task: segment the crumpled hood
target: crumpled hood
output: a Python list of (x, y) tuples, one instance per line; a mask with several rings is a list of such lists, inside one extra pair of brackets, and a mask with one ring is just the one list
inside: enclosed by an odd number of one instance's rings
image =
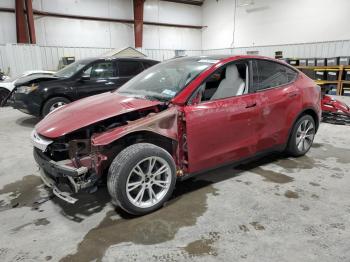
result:
[(1, 82), (3, 81), (0, 81), (0, 87), (2, 88), (9, 89), (7, 90), (12, 91), (14, 87), (14, 85), (13, 81), (9, 82), (5, 81)]
[(56, 138), (64, 135), (97, 122), (129, 112), (161, 104), (161, 102), (135, 98), (121, 95), (115, 92), (108, 92), (102, 94), (89, 97), (69, 104), (51, 113), (36, 125), (35, 129), (39, 134), (48, 138)]
[(45, 74), (32, 74), (34, 75), (25, 76), (20, 78), (15, 81), (15, 85), (16, 87), (29, 84), (34, 81), (36, 80), (39, 81), (46, 80), (44, 81), (52, 80), (56, 80), (61, 79), (58, 77), (53, 75)]

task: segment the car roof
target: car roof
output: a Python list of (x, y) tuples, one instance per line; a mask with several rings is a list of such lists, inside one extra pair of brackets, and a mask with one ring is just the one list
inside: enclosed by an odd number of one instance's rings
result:
[(78, 59), (77, 61), (85, 62), (86, 63), (90, 63), (95, 61), (104, 60), (121, 60), (138, 61), (143, 61), (148, 62), (146, 61), (155, 62), (159, 63), (158, 62), (160, 61), (149, 59), (150, 58), (136, 57), (94, 57), (92, 58), (88, 58)]
[(130, 57), (124, 56), (126, 57), (101, 57), (98, 59), (111, 60), (125, 60), (142, 61), (149, 61), (158, 62), (158, 61), (144, 57)]
[(227, 55), (219, 54), (215, 54), (211, 55), (207, 55), (193, 56), (188, 56), (176, 57), (172, 59), (177, 59), (188, 60), (186, 59), (192, 60), (201, 59), (216, 60), (220, 61), (227, 60), (248, 59), (264, 59), (283, 62), (282, 60), (278, 60), (273, 58), (263, 56), (253, 55), (233, 55), (225, 54)]

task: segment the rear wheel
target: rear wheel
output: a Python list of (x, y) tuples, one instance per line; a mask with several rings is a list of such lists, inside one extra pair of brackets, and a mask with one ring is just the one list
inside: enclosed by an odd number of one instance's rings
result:
[(112, 202), (120, 207), (129, 213), (136, 215), (142, 215), (153, 211), (161, 207), (171, 196), (175, 185), (176, 177), (176, 168), (172, 156), (165, 150), (152, 144), (144, 143), (139, 143), (130, 146), (119, 153), (110, 166), (107, 182), (109, 192), (112, 198)]
[(3, 103), (5, 99), (9, 95), (10, 91), (6, 89), (2, 88), (0, 88), (0, 105), (3, 105)]
[(287, 152), (293, 156), (300, 156), (304, 155), (308, 152), (312, 145), (314, 137), (316, 132), (315, 123), (314, 119), (309, 115), (305, 115), (301, 117), (300, 117), (295, 124), (292, 131), (287, 148)]
[(42, 117), (46, 116), (48, 114), (58, 108), (71, 102), (66, 98), (62, 97), (55, 97), (46, 101), (43, 107), (42, 112)]

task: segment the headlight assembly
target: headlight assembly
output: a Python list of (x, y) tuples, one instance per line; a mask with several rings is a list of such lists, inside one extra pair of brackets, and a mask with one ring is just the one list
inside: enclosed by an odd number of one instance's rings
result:
[(17, 88), (16, 93), (19, 93), (28, 94), (34, 91), (38, 88), (38, 85), (33, 84), (30, 86), (21, 86)]

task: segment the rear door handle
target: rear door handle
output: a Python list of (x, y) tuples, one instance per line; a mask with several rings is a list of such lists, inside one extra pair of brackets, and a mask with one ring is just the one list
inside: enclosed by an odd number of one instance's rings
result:
[(256, 102), (246, 105), (246, 108), (251, 108), (256, 106)]

